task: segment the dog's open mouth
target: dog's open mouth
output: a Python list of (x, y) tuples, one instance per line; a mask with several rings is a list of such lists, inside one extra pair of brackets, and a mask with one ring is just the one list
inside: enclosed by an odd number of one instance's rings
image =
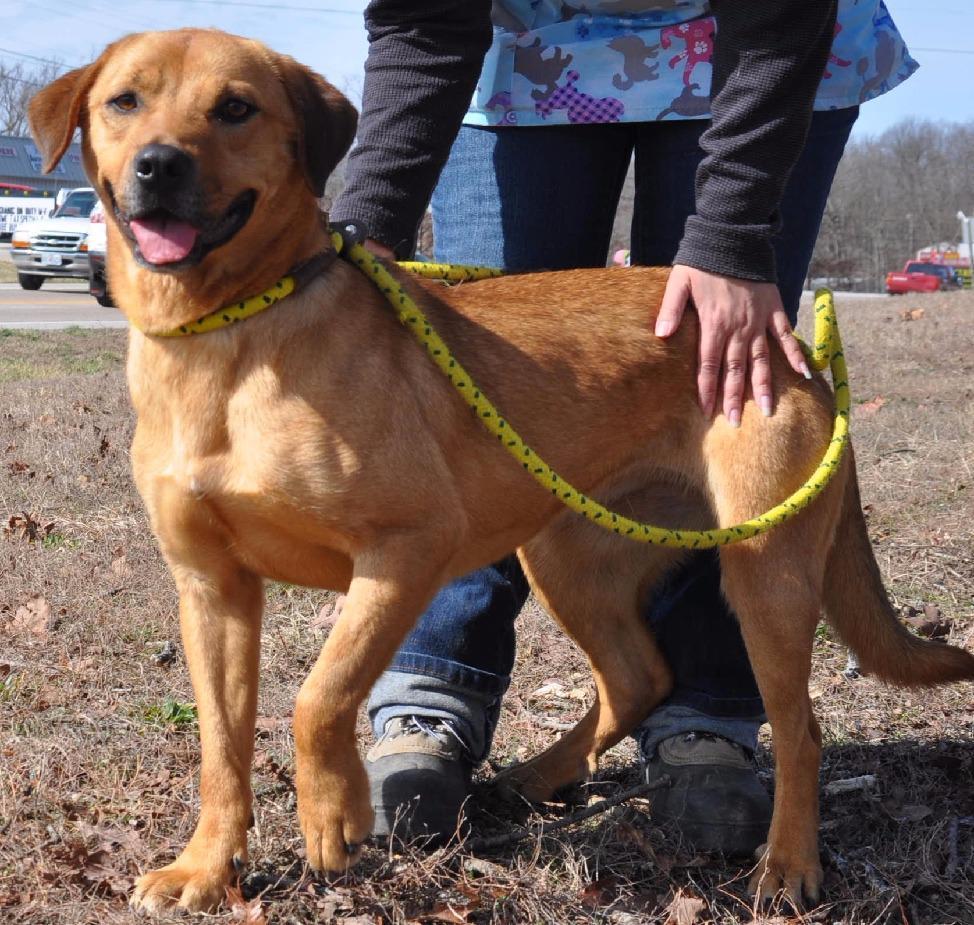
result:
[(197, 264), (212, 250), (228, 242), (247, 223), (254, 209), (256, 192), (249, 190), (237, 196), (220, 218), (212, 222), (186, 219), (164, 208), (155, 209), (147, 213), (125, 216), (116, 204), (115, 211), (123, 229), (135, 245), (135, 257), (145, 266), (151, 269), (175, 270)]
[(178, 219), (166, 212), (159, 212), (142, 218), (134, 218), (129, 221), (129, 227), (134, 236), (142, 256), (149, 263), (155, 265), (178, 263), (188, 258), (199, 238), (199, 230), (189, 223)]

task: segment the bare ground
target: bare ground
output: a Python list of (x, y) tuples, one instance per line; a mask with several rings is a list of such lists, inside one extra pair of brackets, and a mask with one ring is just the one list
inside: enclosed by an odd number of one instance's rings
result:
[[(123, 381), (124, 334), (110, 332), (7, 333), (0, 337), (0, 544), (0, 905), (3, 921), (30, 924), (131, 922), (126, 897), (138, 872), (169, 861), (190, 835), (197, 808), (198, 749), (192, 695), (178, 638), (175, 595), (130, 479), (127, 452), (133, 423)], [(254, 786), (257, 803), (250, 872), (215, 921), (386, 923), (731, 923), (752, 921), (744, 865), (691, 855), (653, 829), (648, 799), (638, 799), (548, 836), (474, 855), (461, 844), (432, 854), (368, 849), (364, 863), (348, 876), (326, 882), (304, 870), (294, 809), (292, 740), (288, 724), (293, 696), (325, 637), (331, 594), (273, 584), (268, 601)], [(970, 686), (917, 694), (843, 676), (847, 653), (821, 630), (811, 688), (825, 736), (822, 784), (873, 775), (864, 788), (823, 796), (822, 844), (827, 902), (798, 919), (783, 908), (763, 912), (760, 921), (933, 924), (974, 922), (974, 709)], [(974, 293), (955, 293), (910, 299), (839, 300), (855, 399), (854, 434), (872, 538), (892, 596), (919, 631), (974, 648)], [(504, 705), (493, 761), (497, 766), (535, 753), (582, 713), (591, 688), (583, 660), (534, 605), (521, 616), (516, 679)], [(504, 805), (481, 787), (469, 808), (477, 835), (504, 833), (526, 816), (526, 808)], [(609, 795), (639, 782), (631, 744), (613, 749), (589, 794)], [(531, 824), (563, 817), (571, 808), (548, 806), (528, 817)], [(758, 756), (770, 786), (770, 755)]]

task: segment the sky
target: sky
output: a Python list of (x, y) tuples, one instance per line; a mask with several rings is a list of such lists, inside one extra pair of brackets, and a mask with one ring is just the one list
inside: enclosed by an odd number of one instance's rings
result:
[[(363, 0), (139, 0), (0, 0), (0, 62), (36, 65), (35, 59), (53, 59), (74, 67), (92, 61), (106, 44), (128, 32), (189, 26), (211, 26), (258, 39), (314, 68), (358, 102), (367, 43), (362, 20)], [(974, 1), (962, 0), (887, 0), (891, 12), (921, 68), (912, 78), (892, 92), (864, 106), (854, 132), (854, 138), (876, 135), (908, 116), (939, 121), (974, 121)]]

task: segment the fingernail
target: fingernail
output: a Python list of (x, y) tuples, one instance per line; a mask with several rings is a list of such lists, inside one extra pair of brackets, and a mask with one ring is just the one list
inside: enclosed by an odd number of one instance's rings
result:
[(811, 380), (813, 377), (806, 363), (803, 362), (800, 367), (803, 374), (806, 379)]
[(671, 334), (675, 328), (673, 322), (667, 319), (657, 319), (655, 330), (655, 335), (658, 337), (664, 338)]
[(772, 398), (766, 395), (761, 397), (759, 400), (759, 406), (764, 416), (768, 417), (772, 416), (773, 405)]
[(735, 428), (740, 428), (741, 414), (740, 409), (732, 409), (727, 416), (728, 421), (731, 426)]

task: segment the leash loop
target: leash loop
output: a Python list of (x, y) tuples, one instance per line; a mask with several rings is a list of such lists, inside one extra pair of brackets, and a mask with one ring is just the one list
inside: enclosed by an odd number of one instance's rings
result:
[[(674, 548), (703, 549), (726, 545), (758, 536), (795, 516), (823, 491), (838, 467), (849, 440), (849, 415), (851, 403), (847, 370), (830, 289), (818, 289), (815, 295), (815, 327), (814, 348), (799, 340), (811, 366), (818, 371), (831, 368), (835, 398), (835, 413), (832, 437), (818, 466), (804, 484), (778, 505), (760, 515), (732, 526), (699, 531), (670, 529), (640, 522), (608, 509), (571, 486), (546, 464), (483, 394), (406, 291), (374, 255), (357, 242), (345, 251), (342, 236), (333, 232), (333, 242), (337, 250), (365, 273), (386, 297), (407, 329), (411, 330), (438, 368), (444, 373), (484, 425), (521, 464), (523, 468), (564, 505), (607, 530), (636, 541)], [(500, 276), (502, 271), (489, 268), (417, 263), (406, 265), (409, 271), (434, 278), (471, 279)]]

